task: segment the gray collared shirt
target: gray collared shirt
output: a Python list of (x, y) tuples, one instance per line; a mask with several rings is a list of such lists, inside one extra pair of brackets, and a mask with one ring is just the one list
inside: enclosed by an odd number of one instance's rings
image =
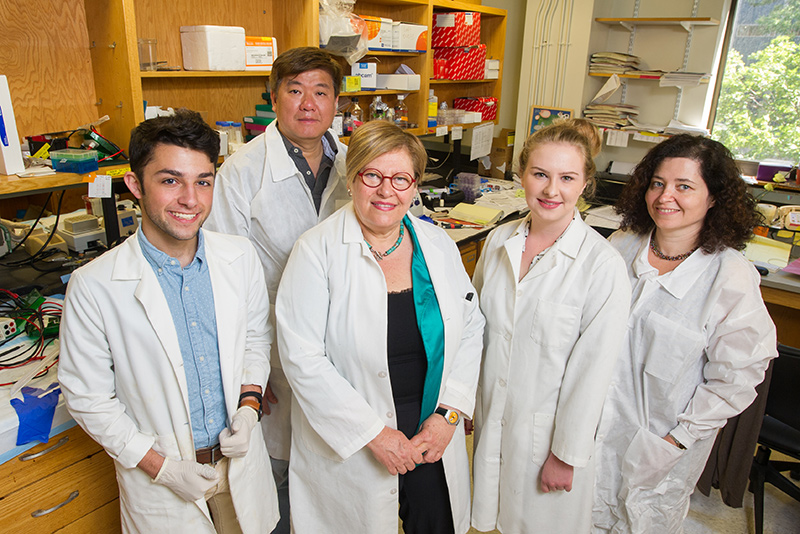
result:
[(289, 155), (297, 168), (303, 176), (307, 185), (311, 192), (317, 214), (319, 213), (322, 200), (322, 196), (328, 181), (338, 150), (336, 143), (330, 133), (326, 131), (322, 138), (323, 154), (316, 177), (314, 175), (300, 148), (294, 146), (278, 129), (280, 134)]

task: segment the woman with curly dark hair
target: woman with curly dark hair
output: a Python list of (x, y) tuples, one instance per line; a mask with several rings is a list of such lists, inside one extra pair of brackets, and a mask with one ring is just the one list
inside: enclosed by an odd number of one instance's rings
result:
[(754, 200), (749, 195), (729, 151), (719, 142), (700, 137), (679, 134), (655, 146), (638, 165), (616, 208), (623, 217), (621, 229), (609, 238), (626, 262), (633, 291), (627, 338), (608, 394), (598, 432), (597, 470), (593, 519), (594, 532), (680, 533), (689, 507), (689, 498), (706, 462), (718, 429), (752, 402), (769, 360), (777, 355), (775, 328), (760, 296), (758, 272), (740, 253), (758, 220)]

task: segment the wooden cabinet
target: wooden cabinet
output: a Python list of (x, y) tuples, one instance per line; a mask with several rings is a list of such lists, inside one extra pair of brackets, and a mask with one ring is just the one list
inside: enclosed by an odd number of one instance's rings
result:
[(77, 426), (51, 438), (48, 443), (39, 445), (0, 466), (0, 480), (4, 481), (0, 489), (0, 515), (3, 519), (2, 533), (98, 532), (109, 533), (120, 532), (118, 490), (113, 462), (106, 452)]
[[(355, 14), (390, 18), (395, 21), (415, 23), (429, 27), (427, 52), (409, 53), (386, 51), (370, 51), (361, 61), (377, 61), (379, 74), (393, 73), (402, 62), (421, 76), (420, 90), (409, 92), (405, 102), (409, 109), (409, 121), (418, 125), (412, 132), (417, 135), (433, 134), (436, 128), (427, 128), (427, 108), (429, 89), (433, 89), (440, 103), (446, 102), (449, 109), (453, 109), (454, 98), (462, 97), (491, 96), (497, 98), (499, 108), (502, 82), (502, 61), (504, 53), (506, 26), (506, 10), (461, 1), (443, 0), (359, 0), (354, 7)], [(499, 59), (501, 64), (499, 79), (459, 81), (433, 79), (433, 50), (431, 46), (432, 25), (434, 12), (471, 11), (481, 13), (481, 42), (487, 46), (487, 59)], [(382, 95), (382, 99), (392, 107), (396, 102), (396, 95), (404, 91), (361, 91), (357, 93), (342, 93), (341, 98), (360, 97), (360, 105), (366, 111), (374, 95)], [(342, 60), (345, 72), (349, 74), (349, 66)], [(476, 124), (459, 125), (470, 129)]]
[[(99, 126), (99, 130), (117, 144), (126, 148), (131, 129), (144, 119), (144, 103), (176, 107), (181, 106), (206, 112), (207, 121), (230, 120), (252, 114), (268, 84), (268, 72), (248, 71), (226, 72), (179, 71), (139, 71), (137, 38), (157, 38), (157, 59), (171, 66), (182, 66), (179, 26), (187, 25), (227, 25), (244, 27), (247, 35), (276, 37), (279, 53), (295, 46), (317, 46), (319, 41), (319, 0), (173, 0), (166, 4), (157, 0), (69, 0), (41, 5), (13, 0), (0, 0), (0, 16), (10, 28), (0, 35), (0, 48), (21, 59), (12, 63), (0, 55), (0, 71), (8, 76), (20, 136), (73, 129), (107, 115), (110, 120)], [(421, 88), (406, 99), (412, 121), (425, 126), (428, 89), (433, 86), (440, 100), (451, 106), (456, 96), (500, 96), (501, 79), (464, 82), (432, 82), (433, 56), (430, 44), (432, 13), (440, 11), (479, 11), (482, 15), (481, 42), (487, 44), (487, 57), (503, 60), (507, 11), (470, 2), (445, 0), (360, 0), (354, 5), (357, 14), (376, 15), (429, 26), (428, 52), (418, 53), (371, 52), (381, 61), (380, 72), (392, 72), (403, 61), (421, 75)], [(396, 92), (386, 91), (390, 105)], [(36, 20), (46, 20), (47, 24), (30, 24)], [(415, 133), (429, 133), (421, 127)]]

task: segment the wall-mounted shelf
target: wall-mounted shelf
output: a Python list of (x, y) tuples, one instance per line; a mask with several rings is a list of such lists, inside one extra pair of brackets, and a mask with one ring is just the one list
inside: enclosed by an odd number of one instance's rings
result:
[(487, 79), (465, 80), (460, 80), (438, 79), (431, 79), (429, 83), (433, 85), (446, 84), (468, 84), (485, 83), (498, 82), (498, 79)]
[(626, 18), (595, 18), (596, 22), (609, 25), (620, 25), (630, 31), (636, 26), (649, 25), (658, 25), (662, 26), (677, 25), (681, 26), (688, 32), (692, 26), (719, 26), (719, 20), (707, 17), (668, 17), (664, 18), (636, 17), (630, 17)]

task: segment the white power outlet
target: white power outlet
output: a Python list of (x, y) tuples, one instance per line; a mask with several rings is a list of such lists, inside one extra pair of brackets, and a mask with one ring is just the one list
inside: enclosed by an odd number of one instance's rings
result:
[(17, 333), (17, 329), (15, 320), (10, 318), (0, 318), (0, 340), (3, 340), (16, 334)]

